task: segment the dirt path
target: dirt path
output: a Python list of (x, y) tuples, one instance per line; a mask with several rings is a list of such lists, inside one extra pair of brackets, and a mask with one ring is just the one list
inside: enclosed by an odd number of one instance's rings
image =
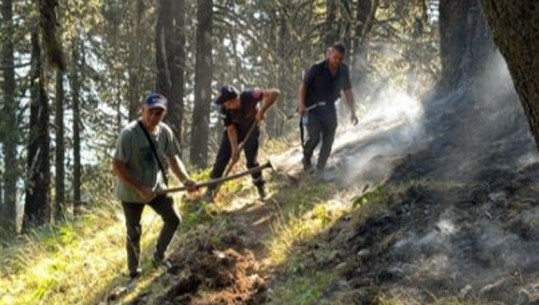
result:
[(280, 203), (273, 196), (263, 202), (254, 197), (254, 190), (246, 190), (245, 194), (233, 198), (221, 197), (217, 198), (215, 205), (220, 214), (218, 218), (224, 222), (218, 224), (214, 223), (197, 225), (196, 229), (187, 232), (180, 247), (172, 251), (170, 258), (174, 266), (169, 273), (165, 273), (159, 281), (169, 283), (169, 287), (159, 293), (151, 292), (142, 293), (129, 304), (189, 304), (193, 305), (212, 304), (230, 305), (235, 304), (260, 304), (266, 299), (267, 281), (269, 275), (263, 266), (263, 262), (267, 254), (267, 247), (264, 243), (272, 236), (272, 226), (277, 217)]

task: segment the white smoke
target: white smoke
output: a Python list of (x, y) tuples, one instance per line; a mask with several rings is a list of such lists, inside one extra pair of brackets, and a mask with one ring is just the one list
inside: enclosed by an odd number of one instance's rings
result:
[(381, 182), (391, 171), (395, 161), (406, 154), (417, 150), (418, 144), (423, 137), (423, 107), (417, 99), (404, 93), (388, 88), (378, 95), (379, 99), (360, 118), (360, 123), (354, 127), (342, 121), (349, 118), (341, 118), (342, 125), (333, 147), (333, 152), (328, 164), (330, 169), (336, 169), (338, 173), (332, 173), (339, 177), (341, 183), (345, 185), (357, 184), (361, 185), (377, 183)]

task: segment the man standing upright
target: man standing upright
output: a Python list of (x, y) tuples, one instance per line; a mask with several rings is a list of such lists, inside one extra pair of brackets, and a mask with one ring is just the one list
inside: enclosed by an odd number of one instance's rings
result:
[[(311, 160), (314, 151), (321, 139), (322, 143), (316, 169), (322, 171), (325, 167), (331, 152), (337, 126), (337, 114), (335, 104), (336, 100), (340, 97), (340, 92), (344, 91), (346, 101), (351, 113), (351, 121), (353, 125), (357, 125), (358, 121), (355, 111), (355, 103), (352, 91), (348, 65), (342, 63), (345, 53), (345, 46), (341, 43), (335, 43), (327, 52), (327, 58), (311, 66), (307, 71), (300, 86), (300, 98), (298, 104), (298, 112), (302, 117), (302, 124), (307, 130), (307, 137), (303, 145), (303, 167), (306, 172), (313, 172)], [(309, 111), (309, 107), (313, 107)]]
[(145, 205), (149, 205), (162, 219), (164, 223), (158, 239), (152, 262), (156, 267), (161, 266), (170, 267), (170, 263), (165, 258), (165, 252), (179, 224), (181, 219), (174, 207), (174, 203), (171, 197), (158, 193), (167, 188), (168, 182), (164, 165), (168, 165), (177, 178), (192, 191), (196, 189), (196, 183), (189, 176), (179, 156), (180, 152), (179, 145), (170, 127), (162, 122), (167, 110), (167, 100), (164, 96), (155, 93), (147, 96), (142, 103), (141, 117), (129, 123), (122, 131), (119, 137), (113, 161), (113, 170), (117, 178), (116, 192), (121, 202), (125, 215), (127, 234), (126, 246), (129, 277), (134, 278), (139, 276), (141, 271), (139, 270), (141, 229), (141, 216)]

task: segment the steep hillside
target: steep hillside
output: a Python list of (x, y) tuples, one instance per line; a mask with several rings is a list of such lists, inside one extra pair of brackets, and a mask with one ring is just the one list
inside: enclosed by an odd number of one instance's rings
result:
[[(341, 124), (328, 170), (309, 176), (300, 172), (301, 151), (297, 143), (290, 143), (290, 149), (278, 155), (264, 156), (272, 160), (278, 171), (268, 174), (273, 197), (265, 202), (257, 201), (249, 181), (229, 183), (213, 205), (202, 202), (196, 196), (184, 198), (184, 214), (190, 228), (181, 234), (171, 254), (175, 267), (124, 295), (111, 291), (102, 303), (155, 304), (539, 304), (539, 208), (537, 203), (539, 194), (539, 159), (524, 117), (510, 85), (494, 85), (490, 88), (471, 86), (447, 96), (435, 97), (419, 102), (403, 94), (388, 91), (363, 114), (360, 125), (353, 127)], [(490, 73), (491, 77), (507, 84), (507, 76)]]

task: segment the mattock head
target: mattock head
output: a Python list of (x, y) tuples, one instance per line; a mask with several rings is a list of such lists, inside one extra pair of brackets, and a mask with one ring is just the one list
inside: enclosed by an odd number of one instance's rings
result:
[(275, 172), (275, 169), (269, 160), (261, 166), (264, 168), (269, 168), (273, 171), (271, 172)]

